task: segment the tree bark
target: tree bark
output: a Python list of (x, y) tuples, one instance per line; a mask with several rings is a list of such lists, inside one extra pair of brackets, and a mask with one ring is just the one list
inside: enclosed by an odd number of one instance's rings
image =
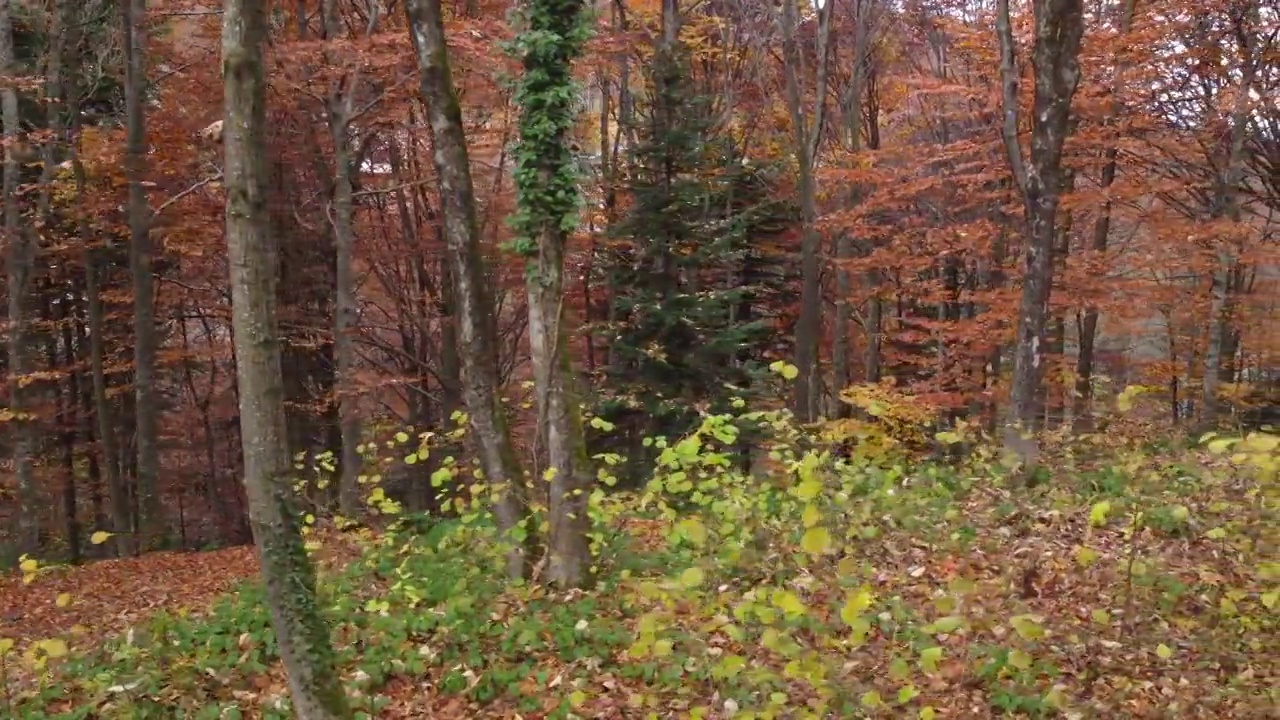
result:
[(819, 11), (817, 96), (812, 128), (805, 116), (799, 77), (802, 58), (797, 38), (799, 15), (797, 0), (782, 0), (780, 19), (782, 39), (784, 83), (787, 107), (793, 129), (793, 152), (798, 168), (800, 204), (802, 213), (801, 284), (800, 312), (795, 331), (795, 360), (798, 371), (794, 390), (793, 409), (800, 422), (813, 422), (819, 414), (819, 347), (821, 331), (821, 236), (816, 226), (818, 214), (814, 164), (823, 129), (829, 60), (830, 19), (834, 0), (827, 1)]
[(303, 720), (343, 719), (352, 717), (336, 666), (328, 629), (317, 608), (315, 572), (303, 544), (292, 488), (281, 363), (281, 344), (276, 315), (276, 274), (278, 258), (268, 212), (265, 76), (262, 47), (268, 33), (265, 0), (224, 0), (222, 39), (225, 120), (224, 126), (226, 218), (241, 431), (251, 523), (267, 591), (267, 601), (281, 656), (288, 675), (295, 716)]
[(144, 551), (154, 549), (162, 542), (166, 529), (159, 489), (159, 408), (156, 384), (157, 333), (154, 302), (153, 250), (150, 231), (151, 215), (144, 183), (147, 171), (147, 146), (145, 104), (146, 79), (145, 68), (145, 0), (121, 0), (126, 75), (125, 80), (126, 138), (125, 166), (129, 189), (128, 216), (130, 231), (130, 267), (134, 296), (134, 376), (137, 465), (136, 481), (139, 519), (139, 548)]
[(581, 587), (593, 582), (592, 562), (589, 539), (588, 497), (594, 480), (588, 461), (578, 399), (575, 395), (563, 309), (564, 263), (565, 246), (577, 215), (578, 192), (568, 135), (574, 123), (571, 63), (581, 53), (584, 0), (531, 0), (526, 10), (527, 33), (539, 40), (525, 45), (524, 74), (518, 94), (522, 108), (516, 173), (518, 211), (516, 221), (519, 247), (532, 261), (527, 273), (529, 334), (535, 379), (540, 435), (544, 437), (548, 460), (544, 479), (549, 481), (550, 534), (545, 579), (558, 587)]
[[(1209, 211), (1209, 219), (1227, 218), (1239, 222), (1240, 210), (1237, 200), (1238, 186), (1244, 171), (1245, 142), (1249, 125), (1250, 97), (1258, 67), (1262, 60), (1261, 53), (1255, 53), (1249, 42), (1254, 39), (1244, 24), (1246, 17), (1257, 22), (1258, 7), (1251, 4), (1234, 17), (1236, 34), (1242, 44), (1243, 68), (1241, 83), (1233, 104), (1227, 150)], [(1223, 377), (1224, 359), (1230, 351), (1231, 343), (1232, 287), (1238, 261), (1232, 248), (1223, 241), (1217, 241), (1216, 264), (1212, 277), (1208, 339), (1203, 368), (1200, 423), (1207, 429), (1217, 424), (1220, 407), (1218, 393)]]
[(406, 0), (406, 13), (421, 75), (420, 89), (426, 108), (433, 141), (433, 158), (439, 189), (453, 300), (453, 325), (462, 351), (459, 355), (463, 397), (487, 482), (495, 493), (495, 513), (500, 531), (512, 534), (513, 543), (507, 555), (506, 570), (513, 577), (522, 577), (528, 572), (531, 529), (525, 526), (527, 510), (524, 480), (501, 403), (498, 364), (497, 329), (493, 298), (481, 250), (475, 196), (461, 111), (452, 82), (440, 0)]
[[(362, 506), (358, 478), (363, 467), (360, 452), (362, 425), (358, 407), (358, 385), (355, 380), (356, 350), (354, 339), (358, 308), (356, 293), (353, 167), (353, 159), (348, 134), (354, 111), (354, 101), (360, 82), (360, 72), (353, 70), (335, 83), (329, 98), (329, 128), (334, 150), (333, 226), (335, 241), (334, 361), (336, 373), (335, 390), (341, 442), (338, 485), (339, 511), (344, 517), (353, 518), (361, 514)], [(332, 42), (343, 34), (336, 0), (324, 0), (323, 13), (326, 39)], [(370, 6), (375, 8), (368, 23), (371, 32), (377, 21), (377, 6)]]
[[(868, 47), (872, 1), (862, 0), (855, 3), (855, 29), (852, 48), (853, 62), (849, 87), (841, 103), (845, 131), (850, 155), (856, 158), (862, 149), (863, 101), (865, 90), (866, 64), (869, 58)], [(836, 308), (833, 332), (833, 390), (836, 395), (853, 383), (853, 363), (851, 344), (853, 310), (851, 304), (853, 285), (851, 273), (842, 266), (836, 270), (837, 288)], [(836, 257), (838, 261), (852, 259), (858, 243), (850, 231), (841, 231), (836, 241)], [(851, 415), (852, 405), (836, 400), (836, 415), (844, 417)], [(847, 195), (851, 206), (858, 201), (859, 190), (854, 186)], [(868, 355), (873, 344), (873, 332), (868, 318), (867, 327)], [(872, 312), (878, 312), (878, 298), (872, 297), (869, 301)], [(872, 382), (876, 381), (868, 376), (865, 381)]]
[[(1092, 380), (1099, 313), (1097, 306), (1091, 303), (1077, 319), (1078, 348), (1075, 372), (1075, 389), (1072, 402), (1073, 428), (1077, 431), (1087, 431), (1093, 429), (1092, 396)], [(1094, 223), (1090, 248), (1095, 253), (1101, 254), (1107, 250), (1112, 216), (1112, 203), (1110, 197), (1106, 196), (1115, 180), (1117, 172), (1118, 148), (1113, 144), (1105, 149), (1105, 159), (1100, 178), (1100, 187), (1104, 195)], [(1117, 71), (1117, 75), (1111, 89), (1112, 100), (1106, 121), (1114, 122), (1121, 109), (1116, 94), (1122, 91), (1125, 66), (1121, 64)], [(1137, 0), (1126, 0), (1123, 7), (1119, 30), (1121, 38), (1126, 37), (1131, 29)]]
[(1033, 0), (1035, 36), (1032, 58), (1035, 87), (1029, 161), (1024, 161), (1017, 137), (1018, 113), (1018, 76), (1008, 0), (997, 0), (997, 33), (999, 37), (1004, 121), (1002, 134), (1010, 167), (1022, 196), (1027, 232), (1024, 255), (1023, 287), (1019, 304), (1010, 410), (1005, 434), (1006, 446), (1017, 452), (1025, 466), (1034, 463), (1037, 444), (1021, 440), (1019, 432), (1033, 430), (1042, 411), (1045, 344), (1053, 275), (1053, 258), (1057, 213), (1063, 182), (1061, 157), (1069, 127), (1071, 103), (1080, 78), (1079, 55), (1083, 26), (1082, 0)]
[[(14, 145), (20, 137), (18, 91), (13, 85), (7, 83), (0, 90), (0, 112), (5, 140), (3, 176), (4, 228), (8, 252), (6, 258), (9, 330), (8, 337), (9, 366), (8, 373), (10, 422), (14, 426), (13, 449), (14, 474), (18, 485), (19, 511), (16, 515), (16, 542), (18, 553), (32, 553), (38, 551), (40, 508), (33, 463), (35, 427), (30, 416), (31, 392), (24, 379), (33, 369), (29, 352), (30, 321), (29, 286), (36, 242), (28, 229), (23, 227), (17, 191), (21, 183), (21, 167), (15, 155)], [(12, 3), (0, 0), (0, 74), (8, 81), (19, 74), (15, 61)]]

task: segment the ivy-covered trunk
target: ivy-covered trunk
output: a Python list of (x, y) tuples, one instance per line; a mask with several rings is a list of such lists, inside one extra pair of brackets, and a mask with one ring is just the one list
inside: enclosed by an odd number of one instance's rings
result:
[(522, 109), (516, 175), (518, 211), (515, 220), (518, 250), (530, 260), (527, 277), (530, 344), (534, 369), (540, 438), (545, 438), (549, 489), (550, 532), (546, 570), (546, 581), (561, 587), (582, 587), (592, 580), (587, 505), (593, 477), (587, 455), (578, 399), (574, 393), (568, 342), (563, 320), (563, 259), (568, 236), (577, 226), (579, 196), (574, 161), (569, 146), (569, 133), (574, 121), (575, 86), (571, 73), (572, 61), (580, 55), (587, 32), (583, 16), (584, 0), (531, 0), (524, 8), (525, 29), (516, 41), (525, 69), (516, 98)]
[(507, 558), (507, 572), (514, 577), (523, 577), (527, 570), (529, 529), (522, 525), (527, 513), (523, 477), (500, 400), (497, 331), (493, 297), (480, 248), (480, 233), (461, 110), (452, 84), (440, 0), (406, 0), (406, 14), (421, 73), (421, 91), (433, 137), (433, 158), (440, 190), (444, 231), (448, 248), (448, 277), (451, 282), (457, 339), (465, 352), (459, 353), (462, 391), (485, 475), (496, 496), (495, 513), (500, 530), (517, 535)]
[(226, 223), (242, 443), (252, 531), (258, 547), (271, 617), (282, 659), (288, 675), (295, 716), (301, 720), (327, 720), (351, 717), (335, 662), (328, 630), (317, 609), (314, 570), (303, 545), (290, 482), (291, 464), (287, 442), (280, 340), (276, 316), (276, 256), (267, 209), (265, 73), (261, 48), (267, 31), (265, 5), (261, 0), (225, 0), (223, 23), (223, 69), (225, 84), (225, 147)]

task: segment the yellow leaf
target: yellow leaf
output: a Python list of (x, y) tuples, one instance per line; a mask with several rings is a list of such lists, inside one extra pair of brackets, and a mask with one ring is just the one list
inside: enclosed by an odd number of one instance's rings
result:
[(95, 531), (90, 538), (90, 542), (95, 545), (99, 545), (105, 542), (115, 534), (105, 531)]
[(697, 587), (703, 583), (705, 578), (704, 572), (700, 568), (694, 567), (690, 567), (683, 571), (680, 577), (680, 584), (686, 588), (693, 588)]
[(796, 489), (796, 494), (799, 499), (806, 502), (814, 499), (821, 493), (822, 487), (821, 481), (813, 477), (809, 477), (801, 482)]
[(779, 590), (774, 592), (772, 600), (774, 605), (789, 615), (796, 616), (805, 614), (805, 607), (798, 597), (794, 594), (785, 590)]
[(1013, 667), (1020, 670), (1026, 670), (1032, 666), (1032, 658), (1026, 652), (1016, 649), (1010, 651), (1008, 658), (1008, 664)]
[(57, 658), (64, 657), (68, 652), (68, 648), (65, 642), (60, 639), (55, 638), (43, 640), (37, 643), (38, 647), (43, 650), (46, 656), (50, 658)]
[(1041, 618), (1031, 615), (1021, 615), (1010, 618), (1010, 623), (1019, 636), (1026, 640), (1035, 640), (1043, 638), (1046, 634), (1043, 628), (1040, 624)]
[(1280, 600), (1280, 590), (1274, 590), (1272, 591), (1263, 593), (1261, 596), (1261, 603), (1268, 609), (1275, 609), (1278, 600)]
[(25, 573), (33, 573), (37, 571), (39, 567), (38, 561), (34, 559), (25, 559), (20, 564), (20, 569)]
[(873, 597), (868, 588), (864, 587), (857, 591), (849, 594), (845, 603), (840, 612), (841, 619), (852, 628), (860, 618), (861, 614), (867, 610), (873, 601)]
[(819, 527), (812, 527), (805, 532), (801, 540), (801, 548), (807, 553), (814, 555), (818, 555), (827, 552), (831, 546), (831, 535), (825, 528)]
[(1156, 649), (1156, 653), (1159, 658), (1167, 660), (1173, 656), (1173, 650), (1163, 643), (1159, 643)]
[(816, 506), (812, 504), (807, 504), (801, 517), (804, 527), (809, 528), (815, 526), (821, 519), (821, 513)]
[(870, 690), (863, 694), (860, 699), (860, 703), (864, 708), (873, 709), (880, 707), (884, 704), (880, 694), (875, 690)]
[(0, 638), (0, 657), (2, 657), (11, 651), (15, 645), (15, 641), (10, 638)]
[(1074, 554), (1076, 562), (1082, 567), (1086, 568), (1091, 566), (1095, 562), (1099, 556), (1097, 552), (1085, 546), (1077, 546)]
[(57, 607), (63, 608), (68, 606), (71, 602), (71, 595), (68, 593), (62, 593), (57, 596), (55, 603)]
[(399, 443), (407, 443), (409, 439), (409, 435), (404, 432), (398, 432), (395, 436), (396, 441)]
[(1111, 505), (1109, 501), (1104, 500), (1094, 504), (1091, 508), (1089, 516), (1090, 525), (1097, 527), (1105, 525), (1107, 521), (1107, 517), (1111, 509)]
[(1233, 438), (1218, 438), (1208, 443), (1208, 448), (1209, 452), (1216, 455), (1220, 455), (1226, 452), (1229, 447), (1237, 441)]

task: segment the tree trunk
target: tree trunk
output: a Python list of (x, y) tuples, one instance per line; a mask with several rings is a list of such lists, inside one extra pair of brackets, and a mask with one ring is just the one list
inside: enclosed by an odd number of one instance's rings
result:
[[(354, 334), (357, 324), (356, 275), (354, 265), (355, 246), (353, 180), (353, 160), (348, 134), (360, 78), (358, 72), (354, 71), (335, 82), (329, 100), (329, 128), (334, 150), (333, 226), (335, 241), (334, 363), (336, 372), (335, 388), (341, 440), (338, 486), (339, 512), (348, 519), (359, 516), (362, 506), (358, 478), (362, 469), (362, 459), (358, 449), (361, 443), (361, 420), (358, 413), (358, 386), (355, 380), (356, 352)], [(332, 43), (343, 34), (335, 0), (324, 0), (323, 10), (326, 39)]]
[[(1087, 431), (1093, 429), (1092, 398), (1092, 379), (1099, 312), (1096, 305), (1090, 304), (1077, 319), (1078, 346), (1075, 373), (1075, 389), (1072, 402), (1073, 428), (1077, 431)], [(1100, 178), (1100, 187), (1104, 195), (1095, 220), (1090, 248), (1094, 252), (1100, 254), (1107, 250), (1111, 220), (1112, 203), (1107, 194), (1114, 183), (1117, 171), (1118, 148), (1113, 144), (1105, 149), (1105, 159)], [(1114, 96), (1121, 91), (1125, 67), (1121, 64), (1111, 90), (1112, 101), (1106, 121), (1113, 121), (1122, 108)], [(1127, 36), (1132, 25), (1137, 0), (1125, 0), (1119, 30), (1121, 37)]]
[[(848, 149), (851, 155), (856, 158), (862, 149), (863, 97), (865, 90), (865, 67), (869, 57), (868, 46), (871, 2), (864, 0), (855, 4), (855, 29), (852, 49), (853, 63), (849, 88), (841, 104)], [(853, 360), (851, 351), (853, 282), (850, 271), (840, 266), (837, 270), (837, 293), (832, 348), (834, 381), (832, 389), (836, 395), (853, 383)], [(853, 259), (857, 243), (851, 232), (841, 231), (836, 241), (836, 260)], [(837, 399), (835, 415), (846, 417), (851, 414), (852, 406)], [(848, 194), (848, 202), (852, 205), (858, 201), (858, 192), (855, 186)], [(871, 351), (873, 331), (867, 318), (868, 355)], [(873, 297), (869, 300), (872, 312), (878, 312), (878, 300)], [(874, 380), (868, 375), (864, 378), (870, 382)]]
[(588, 462), (578, 400), (574, 394), (563, 308), (563, 260), (569, 232), (576, 224), (579, 196), (568, 134), (574, 123), (574, 98), (571, 62), (582, 52), (584, 2), (580, 0), (532, 0), (527, 7), (525, 36), (539, 39), (524, 46), (524, 73), (517, 95), (522, 108), (516, 173), (518, 209), (515, 226), (520, 251), (532, 261), (527, 274), (529, 327), (540, 432), (545, 430), (550, 523), (546, 579), (559, 587), (580, 587), (592, 582), (588, 503), (593, 478)]
[(128, 215), (130, 230), (130, 267), (134, 297), (134, 377), (137, 456), (137, 485), (140, 544), (142, 551), (154, 549), (162, 542), (166, 529), (159, 489), (159, 406), (155, 383), (157, 344), (154, 297), (153, 252), (150, 230), (151, 216), (144, 183), (147, 171), (147, 147), (145, 105), (146, 80), (145, 67), (145, 0), (123, 0), (121, 4), (126, 72), (125, 83), (126, 139), (125, 165), (129, 188)]
[(328, 630), (316, 606), (315, 573), (302, 541), (292, 488), (281, 365), (281, 345), (276, 315), (276, 274), (278, 258), (270, 227), (267, 200), (265, 69), (261, 50), (267, 34), (266, 3), (261, 0), (225, 0), (223, 19), (224, 132), (227, 235), (242, 444), (251, 523), (267, 591), (266, 596), (279, 649), (289, 679), (294, 713), (301, 720), (348, 719), (351, 714), (336, 666)]
[[(1250, 6), (1250, 10), (1235, 18), (1237, 35), (1244, 44), (1243, 77), (1233, 105), (1228, 146), (1209, 212), (1210, 219), (1225, 217), (1239, 222), (1240, 210), (1237, 200), (1237, 188), (1244, 170), (1245, 142), (1249, 126), (1250, 98), (1257, 69), (1263, 58), (1252, 45), (1257, 42), (1243, 25), (1246, 14), (1256, 21), (1257, 6)], [(1220, 411), (1218, 392), (1223, 376), (1224, 359), (1231, 348), (1232, 286), (1238, 260), (1226, 241), (1218, 241), (1215, 266), (1212, 278), (1208, 341), (1202, 377), (1201, 423), (1206, 429), (1216, 425)]]
[(1004, 120), (1002, 134), (1013, 177), (1022, 195), (1027, 232), (1025, 245), (1023, 283), (1017, 326), (1010, 413), (1005, 435), (1006, 446), (1018, 454), (1025, 466), (1034, 463), (1037, 452), (1036, 442), (1020, 440), (1020, 432), (1034, 430), (1042, 406), (1046, 333), (1053, 276), (1053, 257), (1058, 205), (1063, 184), (1062, 151), (1069, 128), (1070, 109), (1080, 76), (1079, 55), (1083, 26), (1082, 0), (1034, 0), (1035, 36), (1032, 58), (1035, 85), (1029, 161), (1025, 162), (1017, 139), (1019, 82), (1008, 0), (997, 0), (997, 31), (999, 36)]
[(444, 233), (448, 247), (449, 277), (452, 288), (452, 321), (462, 352), (458, 353), (463, 397), (480, 454), (481, 467), (496, 495), (495, 512), (500, 530), (512, 534), (513, 544), (507, 556), (507, 572), (514, 577), (524, 577), (528, 568), (527, 542), (519, 537), (532, 538), (532, 528), (523, 526), (527, 513), (523, 477), (501, 404), (494, 300), (482, 257), (474, 191), (461, 110), (454, 90), (445, 39), (440, 0), (406, 0), (406, 13), (421, 75), (420, 88), (433, 138), (433, 159), (439, 185)]
[[(89, 349), (92, 383), (93, 412), (101, 450), (101, 468), (105, 471), (108, 497), (117, 552), (121, 557), (134, 553), (134, 540), (128, 492), (121, 473), (113, 404), (108, 396), (105, 369), (104, 313), (100, 287), (100, 260), (91, 243), (87, 219), (83, 213), (77, 213), (77, 233), (83, 245), (82, 253), (85, 278)], [(72, 165), (76, 186), (76, 198), (84, 198), (86, 177), (77, 149), (72, 147)]]
[[(9, 332), (8, 337), (8, 357), (9, 409), (14, 429), (13, 452), (14, 474), (18, 485), (19, 509), (17, 514), (16, 541), (18, 553), (32, 553), (38, 551), (40, 506), (33, 464), (35, 427), (30, 416), (31, 390), (24, 385), (24, 377), (32, 371), (29, 353), (30, 317), (28, 303), (29, 285), (35, 251), (33, 235), (23, 226), (17, 192), (21, 182), (21, 170), (13, 145), (20, 137), (18, 93), (14, 85), (6, 83), (0, 90), (0, 105), (5, 143), (3, 178), (5, 240), (9, 250), (6, 258)], [(17, 75), (13, 29), (12, 2), (0, 2), (0, 74), (8, 79)]]
[(803, 57), (796, 37), (799, 18), (797, 0), (782, 0), (781, 22), (784, 82), (787, 107), (793, 128), (793, 152), (798, 168), (800, 203), (802, 215), (801, 282), (800, 312), (795, 331), (795, 361), (798, 370), (792, 408), (800, 422), (813, 422), (819, 414), (819, 345), (821, 333), (821, 236), (816, 226), (818, 213), (814, 164), (822, 133), (829, 58), (828, 47), (833, 3), (825, 3), (819, 11), (817, 97), (812, 128), (805, 116), (799, 77)]

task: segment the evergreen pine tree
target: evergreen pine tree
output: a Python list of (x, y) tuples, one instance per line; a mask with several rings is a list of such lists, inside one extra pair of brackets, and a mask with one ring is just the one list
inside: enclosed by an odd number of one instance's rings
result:
[(783, 232), (796, 213), (788, 203), (771, 198), (769, 170), (750, 166), (730, 139), (715, 130), (710, 99), (696, 88), (682, 47), (658, 50), (647, 78), (650, 92), (635, 116), (637, 144), (628, 149), (624, 191), (630, 199), (628, 212), (609, 229), (613, 251), (599, 264), (612, 291), (605, 335), (610, 353), (602, 386), (610, 390), (595, 411), (616, 427), (594, 445), (598, 452), (608, 437), (611, 447), (642, 463), (640, 439), (649, 436), (677, 437), (696, 426), (699, 410), (724, 411), (733, 397), (749, 397), (756, 377), (765, 370), (762, 351), (773, 335), (772, 320), (761, 312), (767, 296), (782, 286), (781, 268), (766, 259), (770, 238)]

